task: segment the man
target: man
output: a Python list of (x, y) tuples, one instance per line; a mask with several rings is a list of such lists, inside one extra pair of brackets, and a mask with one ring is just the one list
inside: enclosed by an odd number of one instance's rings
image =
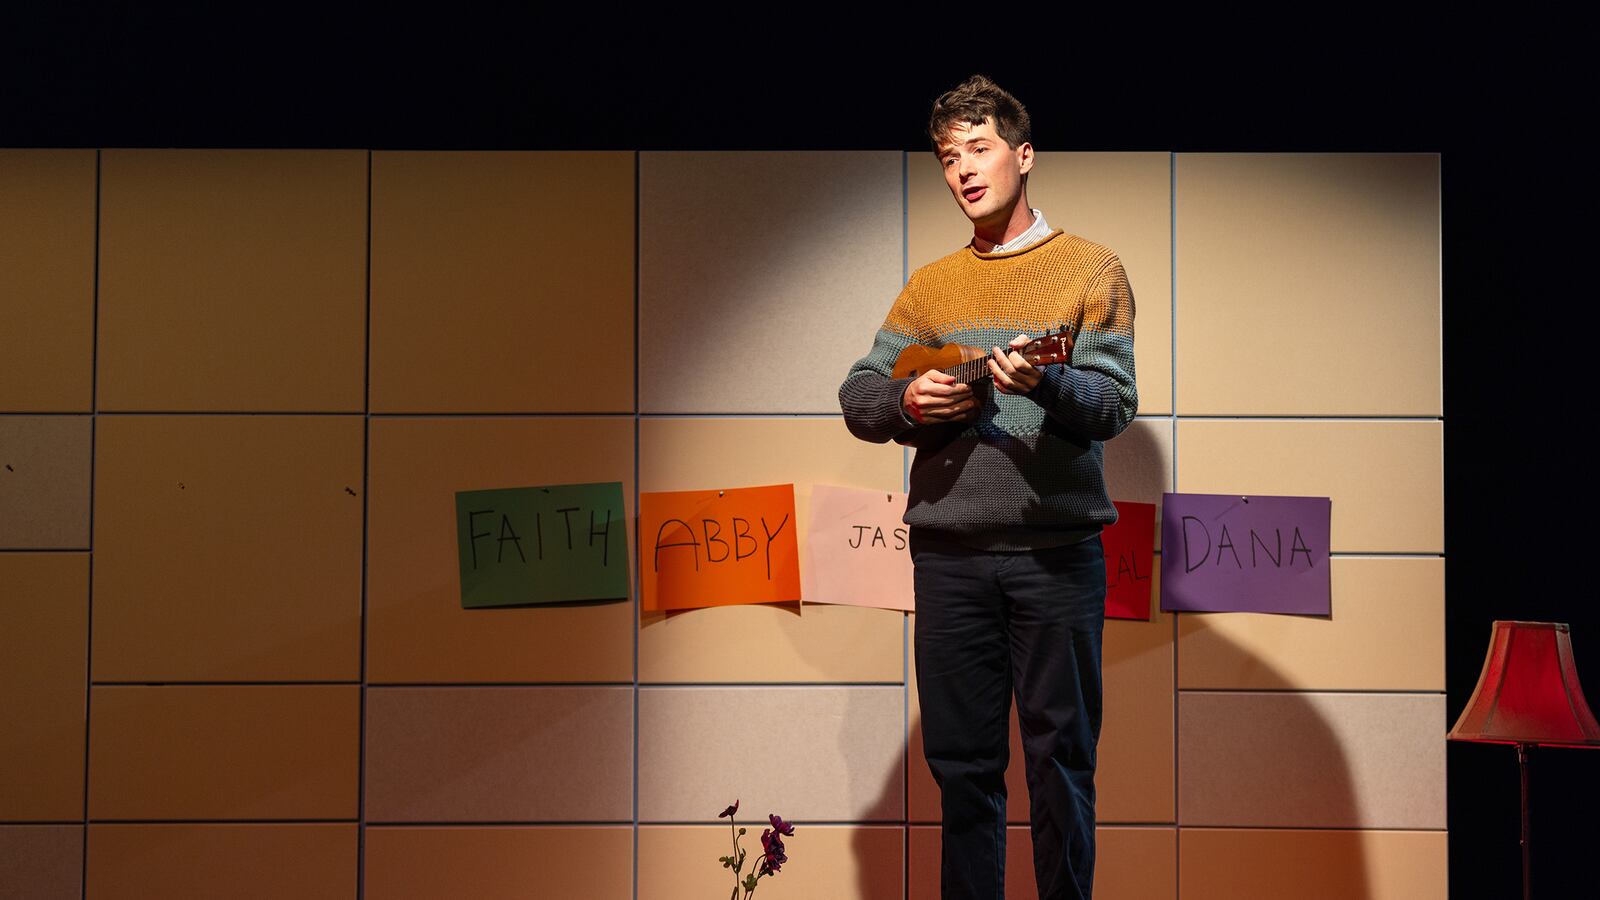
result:
[[(935, 102), (928, 131), (954, 200), (974, 225), (970, 244), (914, 272), (879, 329), (870, 352), (853, 366), (839, 391), (846, 424), (857, 437), (878, 443), (892, 439), (916, 447), (906, 516), (915, 571), (916, 612), (915, 647), (925, 755), (941, 791), (943, 817), (942, 896), (994, 900), (1003, 896), (1008, 707), (1015, 689), (1029, 787), (1036, 881), (1041, 899), (1090, 897), (1095, 854), (1094, 775), (1101, 720), (1101, 642), (1106, 584), (1100, 529), (1117, 518), (1104, 485), (1102, 443), (1126, 429), (1137, 409), (1133, 349), (1133, 299), (1122, 265), (1109, 249), (1051, 228), (1026, 201), (1026, 179), (1034, 163), (1028, 114), (1014, 98), (987, 79), (976, 75)], [(915, 344), (987, 347), (992, 385), (968, 386), (935, 369), (911, 379), (890, 377), (899, 352)], [(1064, 328), (1076, 337), (1070, 363), (1035, 367), (1016, 351), (1032, 337)]]

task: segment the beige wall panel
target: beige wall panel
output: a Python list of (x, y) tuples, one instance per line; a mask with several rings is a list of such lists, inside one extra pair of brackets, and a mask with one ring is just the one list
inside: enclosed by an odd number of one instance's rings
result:
[(1443, 552), (1443, 422), (1363, 421), (1251, 421), (1178, 420), (1178, 490), (1184, 492), (1253, 495), (1320, 496), (1332, 497), (1332, 545), (1335, 552)]
[(94, 676), (97, 680), (181, 681), (358, 679), (360, 675), (360, 637), (364, 419), (351, 416), (140, 416), (102, 416), (97, 444)]
[(1180, 154), (1176, 157), (1177, 373), (1181, 414), (1245, 414), (1440, 415), (1442, 366), (1439, 159), (1438, 155)]
[[(903, 681), (904, 614), (898, 611), (805, 603), (749, 605), (642, 614), (638, 671), (643, 682), (788, 681)], [(876, 445), (854, 439), (839, 419), (669, 419), (642, 419), (640, 426), (640, 491), (694, 490), (785, 483), (795, 483), (797, 535), (804, 555), (811, 484), (825, 484), (900, 491), (905, 457), (899, 445)]]
[[(376, 152), (372, 154), (371, 399), (374, 411), (532, 412), (537, 411), (633, 411), (635, 168), (633, 152), (571, 152)], [(577, 356), (598, 353), (600, 366), (583, 366), (581, 391), (563, 374)]]
[(89, 411), (92, 405), (96, 179), (97, 157), (95, 150), (54, 150), (0, 149), (0, 315), (7, 324), (0, 332), (0, 411)]
[(88, 900), (207, 900), (226, 897), (230, 900), (273, 900), (292, 897), (298, 900), (345, 900), (355, 895), (357, 867), (357, 826), (353, 824), (326, 824), (90, 825), (88, 841), (87, 893)]
[(462, 609), (453, 495), (459, 490), (620, 481), (631, 528), (634, 497), (634, 423), (631, 418), (374, 419), (371, 423), (367, 675), (368, 682), (632, 681), (635, 605), (632, 601), (512, 608)]
[(358, 686), (95, 686), (91, 693), (89, 817), (97, 819), (352, 819), (356, 816), (360, 694)]
[(100, 410), (207, 411), (362, 411), (365, 403), (367, 155), (365, 151), (299, 150), (127, 150), (102, 152), (98, 377)]
[(1173, 423), (1171, 419), (1136, 419), (1120, 436), (1104, 444), (1104, 471), (1108, 493), (1112, 500), (1153, 504), (1156, 508), (1154, 547), (1159, 552), (1161, 545), (1161, 494), (1173, 491)]
[[(1097, 749), (1097, 819), (1102, 822), (1172, 821), (1174, 817), (1173, 681), (1172, 620), (1152, 603), (1153, 621), (1106, 620), (1102, 653), (1103, 703), (1102, 733)], [(913, 654), (907, 744), (908, 798), (911, 822), (938, 822), (941, 818), (940, 792), (924, 755), (918, 688)], [(1009, 714), (1009, 762), (1006, 774), (1008, 822), (1027, 823), (1030, 816), (1025, 757), (1013, 698)]]
[(632, 827), (590, 827), (371, 827), (366, 830), (364, 892), (365, 900), (526, 900), (531, 897), (632, 900)]
[(1226, 826), (1433, 829), (1445, 828), (1445, 696), (1441, 694), (1275, 692), (1271, 693), (1182, 691), (1179, 695), (1179, 818), (1185, 824)]
[(79, 900), (83, 895), (83, 826), (10, 826), (0, 825), (0, 897), (33, 900)]
[(640, 404), (648, 412), (839, 412), (837, 392), (850, 366), (870, 349), (873, 336), (903, 284), (903, 210), (900, 152), (755, 152), (640, 153), (639, 242)]
[(1331, 561), (1333, 617), (1236, 613), (1185, 613), (1179, 617), (1179, 687), (1189, 689), (1255, 689), (1444, 691), (1445, 652), (1444, 641), (1444, 558), (1381, 558), (1337, 557)]
[(1279, 830), (1184, 828), (1180, 844), (1179, 893), (1184, 900), (1276, 900), (1290, 896), (1299, 900), (1444, 900), (1448, 895), (1447, 835), (1444, 831)]
[(85, 717), (89, 589), (89, 558), (87, 553), (0, 553), (0, 709), (11, 711), (7, 727), (0, 727), (0, 820), (81, 820), (83, 813)]
[(366, 819), (370, 822), (443, 822), (628, 820), (632, 814), (632, 693), (630, 688), (465, 687), (461, 688), (380, 688), (367, 692)]
[(1136, 828), (1098, 827), (1096, 833), (1095, 896), (1107, 900), (1158, 900), (1162, 898), (1177, 898), (1177, 831), (1171, 828)]
[(903, 821), (905, 789), (903, 727), (904, 689), (897, 687), (861, 687), (642, 688), (639, 692), (639, 819), (654, 822), (711, 821), (733, 800), (740, 799), (745, 810), (778, 812), (793, 820)]
[[(1096, 855), (1094, 896), (1103, 900), (1158, 900), (1176, 897), (1176, 829), (1167, 828), (1134, 828), (1100, 827), (1096, 829)], [(934, 825), (909, 828), (910, 879), (908, 900), (939, 900), (940, 891), (942, 839), (940, 829)], [(1038, 900), (1037, 882), (1033, 865), (1031, 832), (1027, 825), (1006, 828), (1005, 900)]]
[[(1123, 263), (1136, 301), (1135, 367), (1139, 389), (1141, 415), (1164, 415), (1172, 412), (1171, 155), (1163, 152), (1090, 153), (1038, 152), (1034, 169), (1028, 176), (1028, 202), (1042, 212), (1049, 225), (1114, 249)], [(972, 225), (953, 199), (936, 158), (929, 152), (908, 153), (908, 231), (909, 263), (912, 271), (966, 245), (973, 236)]]
[[(775, 874), (760, 879), (756, 896), (804, 898), (835, 900), (897, 900), (905, 895), (904, 829), (900, 827), (871, 827), (812, 826), (797, 824), (795, 835), (784, 839), (789, 861)], [(717, 862), (718, 857), (733, 854), (733, 838), (727, 825), (720, 827), (684, 827), (642, 826), (639, 831), (639, 900), (696, 900), (724, 896), (733, 888), (734, 874)], [(769, 811), (783, 816), (786, 810), (741, 804), (739, 823), (750, 830), (738, 843), (747, 854), (744, 873), (750, 874), (762, 852), (760, 836)]]
[[(1173, 624), (1169, 615), (1159, 612), (1159, 559), (1153, 568), (1152, 621), (1106, 620), (1102, 656), (1104, 697), (1102, 731), (1097, 751), (1097, 817), (1100, 822), (1173, 822), (1175, 806), (1174, 765)], [(1027, 820), (1027, 805), (1017, 806), (1021, 821)]]
[(93, 425), (90, 416), (22, 416), (0, 415), (0, 548), (87, 549), (90, 543), (89, 515)]
[(851, 682), (903, 682), (903, 612), (826, 604), (752, 604), (643, 614), (639, 659), (640, 683), (795, 682), (838, 681)]

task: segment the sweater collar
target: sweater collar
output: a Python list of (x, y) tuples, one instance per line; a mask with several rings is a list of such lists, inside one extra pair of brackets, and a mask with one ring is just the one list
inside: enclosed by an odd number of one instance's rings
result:
[(971, 241), (965, 243), (979, 256), (1001, 256), (1031, 247), (1051, 236), (1050, 223), (1045, 222), (1045, 212), (1033, 210), (1034, 215), (1034, 224), (1030, 224), (1024, 232), (1003, 243), (997, 243), (986, 251), (978, 250)]
[(1026, 245), (1009, 251), (989, 252), (978, 251), (969, 241), (968, 249), (973, 257), (984, 260), (1012, 258), (1029, 252), (1064, 234), (1062, 229), (1051, 229), (1038, 240)]

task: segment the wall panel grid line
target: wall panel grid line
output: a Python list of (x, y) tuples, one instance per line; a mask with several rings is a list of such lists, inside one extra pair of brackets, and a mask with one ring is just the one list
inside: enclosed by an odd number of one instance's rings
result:
[(9, 819), (0, 824), (1, 827), (50, 826), (54, 827), (67, 826), (82, 826), (85, 822), (81, 819), (75, 818), (71, 819)]
[(97, 679), (90, 682), (93, 687), (126, 686), (159, 687), (166, 686), (198, 687), (217, 686), (235, 687), (254, 686), (332, 686), (336, 685), (357, 686), (364, 684), (361, 680), (284, 680), (280, 681), (264, 680), (211, 681), (197, 680), (164, 680), (158, 681), (136, 680), (101, 680)]
[[(901, 156), (901, 217), (902, 259), (901, 282), (909, 280), (910, 211), (909, 192), (909, 152)], [(907, 687), (902, 693), (902, 734), (911, 735), (910, 682), (912, 658), (912, 638), (909, 615), (902, 618), (902, 681)], [(908, 826), (901, 834), (902, 870), (902, 882), (908, 894), (911, 878), (910, 831)], [(902, 446), (900, 453), (902, 458), (901, 492), (909, 491), (910, 449)], [(902, 807), (908, 814), (911, 807), (910, 777), (904, 777), (900, 786)], [(908, 758), (911, 747), (907, 747), (904, 752)]]
[(1330, 414), (1311, 416), (1306, 415), (1272, 414), (1249, 415), (1245, 414), (1204, 414), (1182, 413), (1174, 417), (1181, 421), (1262, 421), (1315, 423), (1320, 422), (1417, 422), (1430, 423), (1443, 421), (1443, 416), (1356, 414)]
[[(363, 827), (369, 829), (398, 828), (445, 828), (449, 827), (464, 828), (508, 827), (567, 828), (615, 828), (635, 824), (635, 818), (620, 819), (556, 820), (492, 820), (476, 821), (455, 819), (439, 821), (421, 820), (389, 820), (367, 823)], [(706, 825), (705, 821), (685, 824)], [(644, 824), (674, 824), (648, 822)]]
[(1447, 829), (1379, 827), (1354, 827), (1329, 825), (1307, 826), (1283, 825), (1262, 826), (1256, 825), (1236, 825), (1216, 824), (1218, 825), (1184, 826), (1178, 830), (1213, 831), (1229, 830), (1240, 831), (1268, 831), (1272, 832), (1289, 831), (1323, 832), (1328, 831), (1363, 833), (1407, 833), (1430, 834), (1446, 833)]
[[(1171, 830), (1176, 827), (1174, 821), (1122, 820), (1107, 818), (1099, 818), (1096, 822), (1097, 827), (1110, 827), (1125, 829)], [(904, 823), (909, 827), (941, 826), (941, 822), (937, 819), (918, 817)], [(1017, 818), (1012, 818), (1006, 823), (1010, 827), (1027, 827), (1030, 823), (1024, 814)], [(863, 823), (851, 821), (837, 823), (815, 822), (806, 822), (813, 825), (832, 824), (854, 825)], [(872, 822), (867, 824), (893, 827), (901, 823), (891, 820), (882, 823)], [(1388, 829), (1349, 829), (1353, 830), (1390, 830)], [(703, 825), (704, 822), (694, 823), (681, 823)]]
[(787, 688), (820, 687), (834, 688), (841, 687), (902, 687), (906, 682), (894, 681), (782, 681), (760, 682), (753, 681), (731, 682), (639, 682), (638, 687), (642, 690), (670, 689), (674, 690), (697, 689), (713, 689), (717, 690), (738, 689), (762, 690), (778, 687)]
[(116, 410), (97, 411), (96, 416), (107, 418), (136, 418), (156, 416), (171, 417), (189, 417), (200, 418), (226, 416), (235, 417), (270, 418), (299, 417), (329, 417), (360, 418), (366, 415), (362, 410), (339, 411), (317, 410), (199, 410), (123, 409)]
[(362, 452), (363, 467), (362, 478), (362, 536), (361, 540), (359, 673), (361, 684), (359, 701), (357, 786), (356, 895), (359, 899), (365, 895), (366, 845), (366, 777), (368, 676), (367, 669), (368, 595), (372, 398), (372, 302), (372, 153), (370, 149), (365, 153), (365, 178), (364, 307), (363, 421)]
[[(640, 755), (638, 723), (640, 719), (639, 696), (639, 661), (640, 629), (638, 624), (642, 616), (642, 574), (636, 565), (632, 586), (631, 664), (632, 668), (632, 778), (631, 805), (632, 859), (631, 888), (633, 900), (637, 900), (639, 891), (639, 762)], [(637, 150), (633, 155), (634, 201), (633, 237), (634, 241), (633, 305), (633, 360), (640, 359), (640, 288), (641, 284), (640, 207), (641, 154)], [(635, 363), (633, 373), (633, 477), (635, 510), (640, 509), (640, 414), (641, 410), (640, 367)]]
[(358, 824), (358, 819), (354, 817), (342, 818), (268, 818), (236, 819), (212, 818), (143, 818), (91, 817), (86, 824), (147, 825), (248, 825), (259, 824), (282, 825), (313, 824)]
[(1410, 558), (1419, 559), (1441, 559), (1446, 555), (1442, 552), (1408, 551), (1348, 550), (1350, 551), (1333, 551), (1329, 555), (1334, 558), (1340, 558), (1359, 559), (1363, 558), (1378, 559)]
[(91, 388), (91, 431), (89, 489), (89, 541), (88, 568), (89, 572), (85, 642), (84, 741), (84, 771), (82, 811), (84, 826), (80, 875), (80, 886), (86, 891), (88, 871), (88, 854), (87, 825), (89, 821), (90, 793), (90, 760), (92, 725), (90, 713), (92, 693), (94, 606), (95, 487), (97, 467), (94, 463), (98, 430), (98, 395), (100, 259), (102, 152), (97, 148), (95, 155), (95, 185), (92, 299)]
[(1446, 691), (1425, 691), (1401, 689), (1388, 689), (1290, 688), (1252, 687), (1250, 688), (1177, 688), (1177, 694), (1285, 694), (1304, 695), (1327, 694), (1373, 695), (1440, 696)]
[(597, 681), (579, 682), (552, 681), (462, 682), (457, 681), (445, 682), (367, 682), (367, 688), (381, 690), (411, 688), (482, 688), (486, 689), (509, 688), (541, 688), (632, 687), (635, 681)]
[[(1170, 328), (1170, 392), (1173, 414), (1169, 417), (1172, 448), (1171, 461), (1171, 483), (1173, 492), (1181, 489), (1178, 474), (1179, 447), (1177, 410), (1179, 406), (1177, 350), (1179, 292), (1177, 277), (1177, 155), (1169, 152), (1168, 167), (1168, 205)], [(1180, 807), (1173, 796), (1174, 830), (1173, 896), (1177, 896), (1177, 885), (1180, 881), (1182, 824)], [(1181, 783), (1179, 743), (1181, 733), (1178, 703), (1174, 701), (1170, 724), (1174, 742), (1172, 763), (1174, 792)], [(1178, 696), (1181, 651), (1178, 616), (1174, 614), (1171, 626), (1171, 639), (1173, 651), (1173, 664), (1171, 676), (1171, 688), (1174, 698)]]

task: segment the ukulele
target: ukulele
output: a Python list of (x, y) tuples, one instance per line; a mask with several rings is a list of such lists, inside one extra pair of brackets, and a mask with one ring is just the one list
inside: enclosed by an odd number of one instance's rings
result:
[[(955, 378), (958, 384), (969, 385), (993, 377), (985, 361), (991, 358), (991, 351), (959, 344), (947, 344), (937, 348), (920, 345), (907, 346), (897, 357), (892, 374), (894, 378), (910, 377), (914, 378), (931, 369), (936, 369)], [(1019, 348), (1014, 348), (1035, 368), (1049, 364), (1070, 362), (1074, 341), (1071, 328), (1067, 327), (1040, 337)]]

